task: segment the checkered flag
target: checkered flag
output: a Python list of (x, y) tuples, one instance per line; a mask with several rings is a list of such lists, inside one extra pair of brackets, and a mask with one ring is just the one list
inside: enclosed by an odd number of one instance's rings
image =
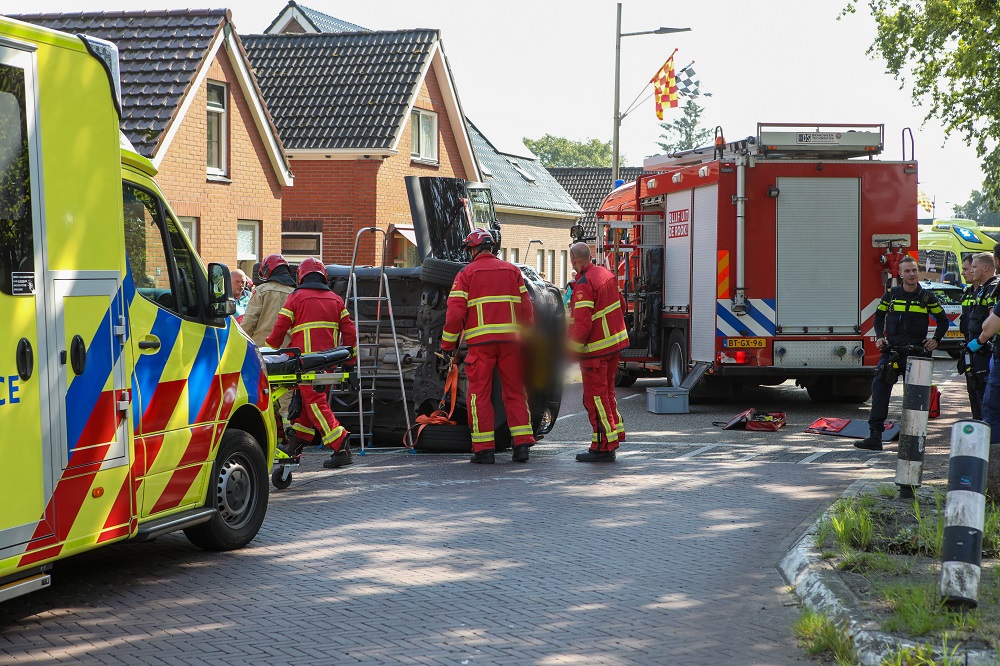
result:
[(702, 93), (700, 90), (700, 82), (693, 67), (693, 62), (678, 72), (676, 79), (677, 83), (677, 90), (678, 94), (690, 97), (697, 97), (702, 96), (707, 97), (713, 95), (710, 93)]

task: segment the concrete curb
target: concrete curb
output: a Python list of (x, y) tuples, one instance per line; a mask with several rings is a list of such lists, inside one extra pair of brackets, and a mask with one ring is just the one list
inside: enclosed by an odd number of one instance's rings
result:
[[(859, 662), (865, 666), (880, 666), (891, 651), (924, 644), (901, 639), (881, 631), (872, 619), (859, 617), (860, 601), (842, 580), (837, 572), (819, 557), (819, 553), (813, 546), (813, 537), (820, 522), (829, 514), (826, 510), (794, 544), (778, 564), (779, 570), (806, 607), (834, 618), (837, 623), (845, 625), (854, 642)], [(894, 476), (892, 470), (873, 469), (849, 486), (841, 497), (848, 497), (873, 490), (878, 483), (892, 483)], [(969, 650), (956, 652), (955, 657), (963, 658), (965, 666), (998, 666), (998, 655), (995, 651)], [(941, 656), (941, 649), (935, 649), (935, 657)]]

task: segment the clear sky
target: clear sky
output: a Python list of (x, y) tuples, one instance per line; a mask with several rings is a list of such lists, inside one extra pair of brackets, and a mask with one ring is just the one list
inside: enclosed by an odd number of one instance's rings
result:
[[(983, 178), (975, 152), (957, 135), (946, 138), (938, 121), (922, 122), (926, 112), (912, 103), (909, 90), (884, 72), (884, 63), (865, 54), (875, 34), (872, 18), (863, 12), (836, 20), (846, 0), (702, 0), (698, 2), (623, 0), (622, 32), (639, 32), (663, 26), (692, 28), (688, 33), (623, 37), (621, 91), (623, 111), (640, 92), (675, 47), (678, 67), (693, 60), (704, 90), (714, 95), (698, 100), (705, 108), (704, 125), (721, 126), (728, 141), (755, 134), (757, 122), (808, 123), (885, 123), (885, 159), (902, 159), (902, 129), (909, 127), (913, 132), (922, 190), (936, 201), (936, 217), (949, 217), (952, 205), (964, 203)], [(521, 149), (522, 137), (537, 138), (547, 133), (573, 138), (611, 140), (613, 118), (615, 2), (611, 0), (502, 0), (470, 2), (435, 0), (375, 0), (363, 3), (334, 0), (303, 0), (300, 4), (372, 29), (438, 28), (441, 33), (465, 112), (500, 149), (515, 152)], [(52, 12), (228, 6), (208, 0), (35, 0), (14, 9), (8, 0), (0, 11)], [(655, 143), (661, 131), (650, 98), (623, 120), (621, 138), (624, 164), (641, 165), (643, 157), (659, 152)], [(281, 0), (244, 0), (228, 4), (240, 33), (261, 32), (286, 4)], [(681, 111), (666, 110), (668, 122)]]

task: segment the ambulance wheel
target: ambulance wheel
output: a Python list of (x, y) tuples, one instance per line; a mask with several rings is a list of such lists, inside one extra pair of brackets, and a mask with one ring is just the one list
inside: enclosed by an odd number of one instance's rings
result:
[(422, 262), (421, 273), (421, 280), (426, 283), (441, 286), (451, 287), (456, 276), (467, 265), (463, 263), (437, 259), (432, 257), (428, 257)]
[(669, 334), (666, 348), (667, 374), (671, 387), (679, 387), (684, 378), (687, 373), (687, 361), (685, 340), (682, 332), (675, 330)]
[(291, 485), (292, 479), (292, 473), (288, 474), (287, 478), (283, 478), (283, 469), (279, 467), (273, 470), (271, 476), (271, 484), (277, 489), (281, 490), (286, 489)]
[(231, 550), (243, 547), (255, 537), (264, 519), (268, 501), (267, 466), (262, 449), (250, 434), (242, 430), (230, 429), (224, 433), (213, 469), (213, 475), (210, 481), (206, 507), (216, 507), (217, 511), (208, 522), (184, 530), (186, 536), (194, 545), (209, 550)]
[(624, 372), (620, 369), (616, 371), (615, 382), (615, 387), (629, 387), (635, 384), (637, 380), (637, 376), (631, 373)]

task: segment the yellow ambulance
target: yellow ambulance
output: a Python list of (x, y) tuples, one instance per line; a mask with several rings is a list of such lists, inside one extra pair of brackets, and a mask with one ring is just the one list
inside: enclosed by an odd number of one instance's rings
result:
[(933, 224), (927, 227), (921, 227), (918, 233), (918, 260), (921, 280), (926, 280), (962, 286), (961, 263), (969, 255), (985, 252), (991, 253), (996, 242), (989, 236), (981, 231), (974, 220), (956, 219), (952, 220), (935, 220)]
[(268, 471), (274, 454), (275, 426), (269, 410), (269, 389), (260, 353), (234, 323), (230, 271), (222, 264), (203, 265), (154, 182), (155, 167), (134, 151), (119, 131), (121, 104), (117, 49), (108, 42), (56, 32), (0, 17), (0, 318), (0, 442), (4, 462), (0, 474), (0, 601), (50, 585), (50, 563), (78, 552), (126, 539), (146, 540), (180, 529), (198, 546), (218, 550), (239, 548), (253, 540), (264, 518), (268, 499)]

